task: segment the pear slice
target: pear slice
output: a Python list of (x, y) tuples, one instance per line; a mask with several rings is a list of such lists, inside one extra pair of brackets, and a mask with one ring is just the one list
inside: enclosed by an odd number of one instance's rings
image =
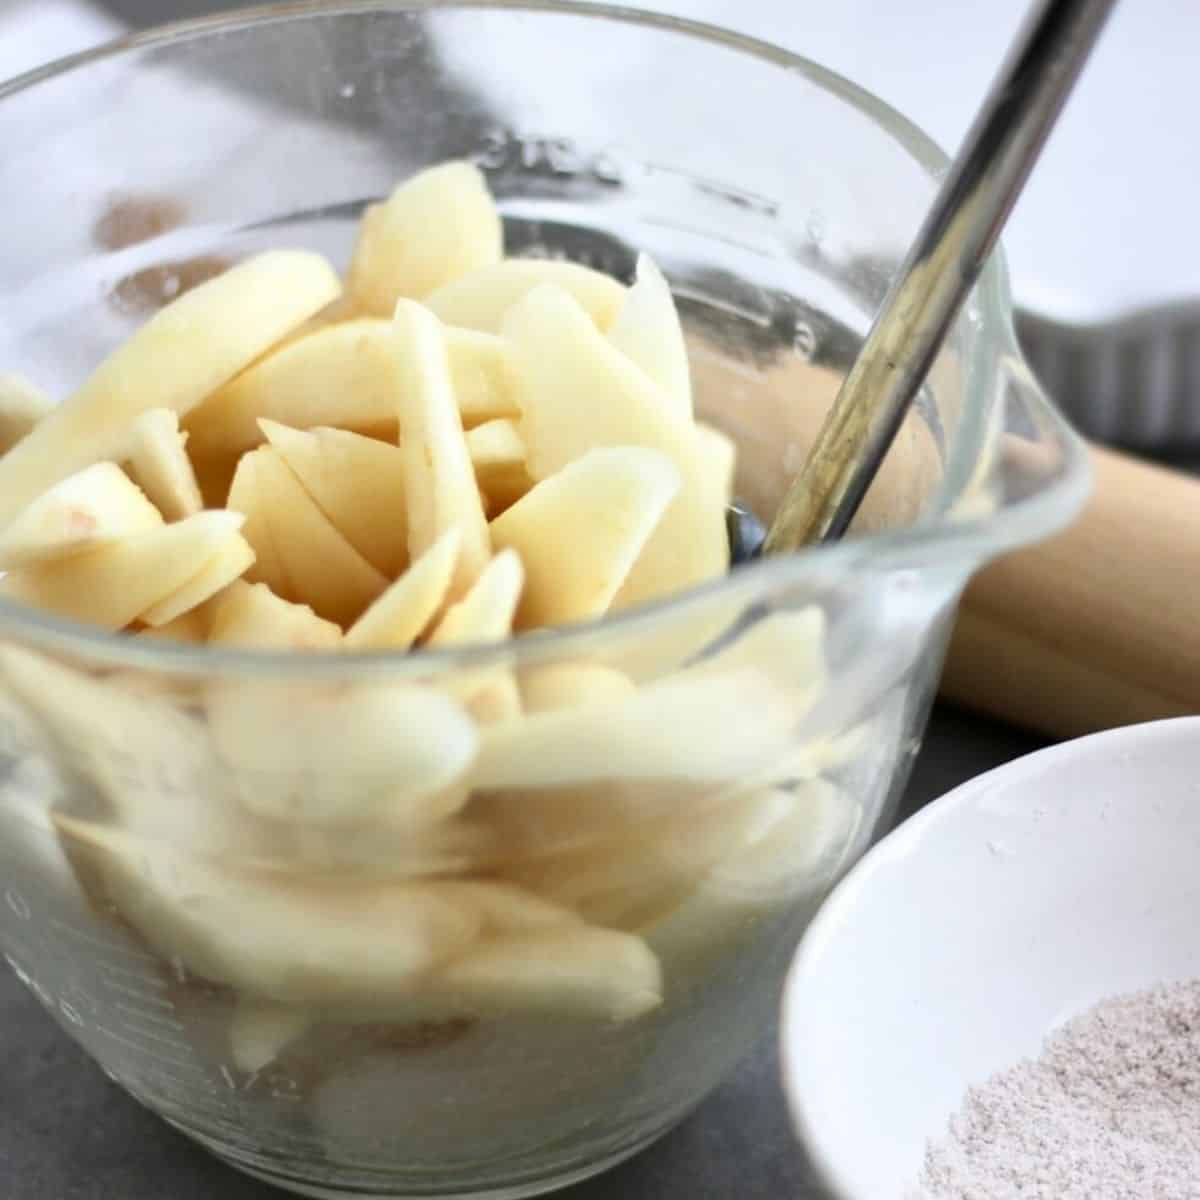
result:
[(688, 588), (724, 573), (728, 566), (728, 547), (724, 521), (724, 480), (712, 474), (691, 422), (682, 421), (650, 378), (599, 333), (582, 308), (563, 289), (546, 286), (529, 293), (508, 315), (505, 324), (516, 396), (523, 412), (519, 427), (526, 448), (529, 471), (534, 480), (543, 480), (598, 446), (641, 446), (668, 454), (680, 472), (682, 485), (612, 604), (614, 608), (628, 608)]
[(216, 783), (212, 752), (203, 723), (185, 712), (178, 699), (103, 680), (12, 646), (0, 649), (0, 673), (7, 692), (23, 704), (58, 745), (61, 761), (91, 781), (102, 795), (112, 818), (126, 829), (150, 839), (217, 852), (245, 852), (253, 846), (238, 815)]
[(519, 554), (527, 575), (519, 616), (520, 625), (529, 628), (583, 621), (604, 615), (680, 487), (680, 475), (667, 454), (638, 447), (607, 447), (591, 450), (540, 483), (490, 524), (492, 540), (496, 548), (514, 548)]
[(348, 431), (321, 427), (306, 432), (262, 418), (260, 425), (266, 436), (331, 523), (369, 563), (391, 580), (401, 573), (408, 561), (406, 504), (402, 453), (396, 446)]
[(570, 786), (619, 781), (673, 781), (700, 786), (731, 782), (783, 755), (791, 747), (793, 732), (813, 700), (807, 692), (781, 687), (755, 668), (705, 673), (688, 671), (642, 688), (627, 698), (527, 715), (525, 719), (490, 726), (484, 734), (472, 780), (478, 789)]
[(713, 481), (714, 488), (723, 499), (723, 504), (727, 506), (733, 499), (737, 461), (737, 445), (731, 437), (713, 426), (698, 421), (695, 425), (696, 452), (700, 471)]
[(195, 472), (185, 450), (186, 436), (180, 433), (178, 414), (168, 409), (154, 409), (140, 415), (134, 422), (130, 431), (130, 443), (125, 455), (131, 475), (167, 521), (175, 521), (194, 514), (204, 507)]
[(167, 623), (139, 630), (135, 636), (139, 639), (153, 641), (178, 642), (198, 645), (203, 644), (208, 640), (208, 621), (203, 607), (195, 607), (183, 613)]
[(477, 1016), (503, 1016), (514, 1012), (617, 1021), (633, 1020), (650, 1012), (662, 1003), (662, 973), (657, 959), (640, 938), (617, 931), (579, 926), (568, 926), (487, 939), (436, 973), (427, 986), (434, 995), (445, 992), (449, 1006)]
[(585, 662), (562, 662), (529, 669), (522, 675), (521, 688), (526, 711), (533, 713), (565, 708), (625, 701), (637, 690), (632, 680), (622, 672), (604, 665)]
[(491, 333), (499, 333), (504, 326), (507, 314), (530, 292), (543, 285), (551, 284), (569, 293), (601, 331), (610, 328), (624, 303), (626, 289), (610, 276), (572, 262), (554, 260), (507, 258), (500, 262), (480, 268), (440, 288), (425, 298), (426, 305), (446, 324)]
[(152, 627), (166, 626), (206, 602), (243, 575), (254, 562), (254, 553), (248, 542), (239, 534), (235, 534), (221, 547), (195, 575), (182, 586), (140, 614), (141, 621)]
[(763, 821), (729, 844), (724, 855), (679, 904), (639, 931), (669, 966), (673, 978), (704, 977), (723, 970), (740, 943), (759, 936), (763, 921), (783, 912), (795, 913), (793, 920), (803, 920), (805, 910), (811, 914), (837, 878), (858, 834), (862, 807), (827, 782), (816, 779), (790, 792), (774, 792), (763, 807)]
[(225, 511), (204, 511), (180, 522), (165, 525), (61, 561), (46, 563), (9, 574), (0, 583), (0, 595), (71, 619), (118, 631), (186, 584), (198, 568), (234, 538), (243, 522), (241, 514)]
[(581, 918), (570, 909), (542, 898), (534, 893), (510, 883), (487, 879), (474, 880), (442, 880), (437, 883), (438, 894), (462, 904), (478, 913), (481, 919), (482, 936), (502, 935), (582, 925)]
[(638, 257), (635, 282), (628, 292), (608, 334), (610, 341), (644, 372), (670, 402), (675, 415), (684, 420), (692, 419), (693, 406), (687, 350), (679, 318), (668, 283), (655, 262), (643, 252)]
[(270, 580), (280, 587), (289, 587), (282, 560), (276, 550), (267, 519), (267, 504), (260, 485), (259, 468), (264, 455), (251, 452), (243, 455), (239, 461), (228, 491), (226, 506), (228, 510), (241, 513), (245, 519), (241, 533), (255, 552), (255, 563), (248, 575), (253, 580)]
[(185, 419), (184, 426), (189, 432), (189, 450), (196, 459), (233, 457), (262, 443), (264, 437), (258, 423), (261, 417), (301, 429), (330, 426), (394, 439), (396, 428), (396, 377), (391, 321), (359, 318), (317, 329), (283, 346), (249, 368), (211, 396)]
[(448, 694), (418, 685), (311, 686), (240, 683), (211, 687), (207, 706), (213, 742), (222, 761), (231, 769), (241, 802), (255, 814), (323, 829), (386, 818), (422, 827), (461, 808), (466, 792), (454, 787), (471, 765), (479, 742), (473, 721)]
[(13, 373), (0, 374), (0, 455), (5, 454), (28, 434), (56, 405), (51, 397), (23, 376)]
[(238, 582), (227, 589), (216, 602), (208, 638), (215, 644), (251, 649), (281, 649), (305, 651), (338, 649), (343, 637), (340, 627), (317, 616), (309, 607), (288, 602), (277, 595), (265, 584)]
[(466, 432), (468, 450), (488, 515), (495, 516), (503, 512), (528, 492), (534, 484), (526, 468), (524, 447), (514, 421), (505, 417), (485, 422)]
[(396, 338), (395, 349), (402, 382), (398, 390), (399, 419), (404, 465), (404, 483), (408, 504), (409, 551), (413, 560), (425, 552), (449, 528), (458, 527), (461, 539), (450, 596), (461, 597), (476, 579), (490, 558), (490, 541), (482, 505), (453, 392), (445, 339), (437, 319), (415, 302), (403, 300), (398, 304), (394, 320)]
[(347, 649), (409, 649), (442, 609), (453, 574), (461, 539), (457, 528), (450, 528), (380, 596), (372, 604), (347, 632), (344, 644)]
[(524, 470), (525, 458), (525, 449), (515, 422), (507, 418), (498, 418), (479, 425), (468, 431), (465, 436), (469, 454), (478, 478), (481, 473), (518, 469)]
[(295, 327), (339, 294), (340, 281), (322, 256), (302, 251), (272, 251), (257, 256), (192, 289), (160, 311), (106, 359), (76, 393), (52, 411), (0, 461), (0, 525), (55, 483), (90, 463), (117, 456), (130, 423), (143, 412), (163, 407), (184, 415)]
[[(430, 648), (502, 642), (510, 637), (524, 582), (524, 571), (518, 555), (512, 549), (501, 552), (490, 562), (466, 596), (447, 611), (428, 639)], [(445, 685), (448, 691), (463, 700), (474, 717), (483, 724), (515, 720), (521, 713), (520, 691), (512, 672), (504, 667), (458, 672)]]
[[(251, 459), (257, 508), (244, 533), (258, 557), (249, 578), (266, 583), (278, 594), (297, 603), (308, 604), (319, 615), (347, 627), (387, 588), (387, 579), (363, 557), (330, 522), (274, 447), (261, 447), (244, 455), (238, 471)], [(236, 476), (229, 504), (244, 503)]]
[(301, 1037), (311, 1026), (314, 1019), (305, 1011), (253, 996), (241, 996), (237, 1002), (230, 1022), (230, 1047), (233, 1063), (241, 1071), (251, 1074), (258, 1072), (276, 1060), (286, 1048)]
[[(258, 421), (263, 418), (301, 429), (327, 425), (395, 442), (398, 418), (394, 327), (390, 319), (360, 318), (314, 329), (274, 351), (208, 398), (185, 419), (190, 452), (196, 461), (226, 461), (262, 443), (263, 437)], [(503, 340), (495, 335), (448, 327), (444, 331), (453, 389), (465, 426), (518, 415), (507, 376)]]
[(74, 831), (78, 842), (88, 841), (109, 893), (124, 916), (159, 954), (178, 960), (197, 975), (294, 1008), (350, 1019), (382, 1018), (435, 967), (467, 949), (480, 931), (481, 917), (468, 906), (439, 895), (433, 886), (417, 882), (320, 878), (225, 866), (181, 853), (145, 854), (142, 840), (95, 828)]
[(616, 837), (512, 864), (506, 873), (509, 878), (557, 904), (573, 909), (589, 923), (634, 930), (660, 917), (680, 902), (723, 858), (755, 837), (758, 830), (775, 825), (784, 802), (771, 792), (724, 798), (693, 797), (691, 803), (678, 803), (665, 816), (615, 827)]
[(512, 395), (505, 358), (505, 342), (498, 335), (447, 325), (444, 330), (454, 391), (464, 426), (468, 428), (493, 420), (518, 417), (519, 410)]
[(96, 463), (55, 484), (24, 509), (0, 535), (0, 568), (11, 569), (61, 559), (161, 527), (163, 518), (139, 488), (112, 462)]
[(417, 299), (474, 269), (500, 260), (503, 249), (502, 223), (483, 176), (475, 165), (460, 161), (428, 168), (402, 183), (384, 203), (369, 207), (363, 216), (348, 274), (347, 289), (361, 311), (380, 316), (390, 315), (401, 296)]
[(490, 562), (463, 599), (450, 608), (428, 639), (429, 646), (436, 647), (503, 641), (510, 636), (525, 577), (520, 558), (515, 551), (509, 549), (501, 552)]

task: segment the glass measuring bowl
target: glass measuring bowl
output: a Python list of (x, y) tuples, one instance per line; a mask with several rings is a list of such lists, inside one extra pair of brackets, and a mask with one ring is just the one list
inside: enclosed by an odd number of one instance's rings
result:
[[(318, 657), (198, 649), (88, 631), (6, 603), (1, 606), (0, 950), (49, 1011), (133, 1095), (237, 1167), (314, 1196), (524, 1195), (579, 1179), (629, 1155), (674, 1124), (714, 1086), (770, 1020), (790, 951), (821, 898), (888, 819), (922, 729), (954, 603), (969, 573), (989, 557), (1067, 522), (1087, 486), (1080, 448), (1027, 375), (1013, 341), (1003, 269), (989, 268), (869, 500), (854, 538), (834, 548), (748, 566), (702, 590), (617, 619), (481, 651)], [(737, 493), (767, 517), (801, 456), (933, 191), (943, 158), (909, 123), (842, 79), (771, 47), (687, 22), (595, 7), (367, 3), (293, 5), (178, 27), (57, 64), (0, 88), (0, 188), (9, 199), (0, 263), (0, 362), (63, 395), (158, 305), (224, 264), (269, 246), (306, 245), (344, 265), (360, 209), (420, 166), (467, 155), (484, 169), (504, 211), (510, 252), (573, 257), (628, 278), (637, 250), (650, 250), (670, 277), (688, 328), (698, 411), (738, 442)], [(437, 705), (447, 721), (433, 750), (463, 752), (429, 816), (409, 820), (413, 763), (391, 744), (399, 700)], [(586, 703), (564, 708), (562, 679), (595, 684)]]

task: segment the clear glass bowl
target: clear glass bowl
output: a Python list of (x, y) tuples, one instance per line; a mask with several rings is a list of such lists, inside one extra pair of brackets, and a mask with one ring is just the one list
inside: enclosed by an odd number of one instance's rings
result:
[[(476, 651), (331, 657), (214, 651), (95, 632), (5, 603), (0, 608), (0, 949), (57, 1020), (134, 1096), (237, 1167), (317, 1196), (525, 1196), (596, 1172), (658, 1137), (713, 1088), (770, 1020), (790, 952), (822, 896), (888, 821), (923, 727), (955, 601), (969, 573), (988, 557), (1062, 527), (1087, 489), (1081, 448), (1028, 376), (1014, 344), (1002, 265), (992, 262), (849, 539), (836, 547), (749, 565), (695, 593), (614, 619)], [(486, 171), (505, 213), (510, 251), (577, 258), (627, 278), (640, 248), (665, 267), (687, 322), (699, 411), (739, 442), (738, 494), (770, 516), (931, 197), (944, 158), (912, 125), (844, 80), (774, 48), (707, 27), (598, 6), (346, 2), (293, 5), (173, 28), (56, 64), (0, 88), (0, 190), (8, 199), (0, 265), (0, 362), (64, 394), (157, 305), (222, 264), (271, 245), (315, 246), (344, 264), (359, 210), (422, 165), (468, 155)], [(415, 710), (440, 712), (437, 737), (394, 736)]]

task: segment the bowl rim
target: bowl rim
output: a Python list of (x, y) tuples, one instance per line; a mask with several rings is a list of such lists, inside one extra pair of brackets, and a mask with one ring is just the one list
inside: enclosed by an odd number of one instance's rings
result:
[[(412, 679), (460, 669), (541, 662), (567, 655), (585, 655), (599, 639), (644, 634), (659, 622), (677, 618), (709, 603), (768, 594), (798, 582), (840, 577), (855, 571), (885, 571), (950, 563), (963, 579), (974, 566), (1004, 549), (1035, 540), (1064, 524), (1082, 503), (1090, 484), (1083, 443), (1035, 384), (1031, 394), (1042, 423), (1062, 448), (1061, 476), (1036, 488), (1033, 494), (988, 514), (947, 519), (948, 511), (967, 483), (948, 469), (936, 495), (931, 516), (910, 527), (807, 548), (802, 553), (760, 559), (726, 575), (619, 614), (527, 634), (498, 643), (432, 649), (317, 652), (298, 655), (294, 651), (221, 648), (115, 634), (0, 598), (0, 633), (48, 650), (99, 664), (191, 677), (270, 675), (283, 680)], [(651, 28), (715, 44), (799, 75), (860, 112), (934, 178), (944, 172), (949, 159), (917, 125), (877, 96), (836, 72), (770, 42), (706, 22), (616, 4), (561, 0), (287, 0), (174, 23), (119, 37), (33, 68), (0, 84), (0, 103), (43, 83), (107, 60), (229, 33), (310, 18), (327, 19), (380, 12), (478, 12), (562, 16)], [(974, 289), (995, 328), (1003, 357), (1025, 368), (1016, 343), (1002, 249), (994, 251)], [(996, 400), (966, 402), (982, 429)], [(979, 452), (964, 467), (968, 476), (979, 468)]]
[[(822, 1123), (809, 1101), (811, 1089), (805, 1089), (801, 1067), (808, 1035), (801, 1018), (803, 993), (820, 970), (822, 957), (829, 946), (853, 926), (856, 908), (877, 878), (912, 857), (923, 840), (937, 829), (958, 819), (997, 785), (1033, 771), (1041, 780), (1086, 758), (1124, 752), (1162, 742), (1200, 741), (1200, 715), (1161, 719), (1113, 728), (1053, 744), (1020, 756), (969, 779), (929, 803), (876, 843), (847, 873), (826, 898), (799, 943), (786, 977), (782, 998), (779, 1044), (781, 1082), (795, 1133), (822, 1185), (839, 1200), (859, 1200), (842, 1168), (841, 1159), (824, 1136)], [(1033, 804), (1040, 789), (1029, 789), (1029, 802)]]

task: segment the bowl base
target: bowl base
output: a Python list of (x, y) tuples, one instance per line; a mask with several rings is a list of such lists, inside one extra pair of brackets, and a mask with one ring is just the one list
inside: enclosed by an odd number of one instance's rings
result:
[(585, 1165), (555, 1172), (550, 1175), (495, 1187), (476, 1187), (460, 1190), (433, 1183), (424, 1187), (416, 1183), (399, 1185), (399, 1191), (395, 1188), (355, 1187), (346, 1188), (280, 1173), (249, 1162), (217, 1143), (205, 1138), (195, 1138), (217, 1158), (239, 1172), (293, 1194), (320, 1200), (456, 1200), (520, 1200), (557, 1191), (600, 1174), (635, 1156), (665, 1135), (677, 1124), (677, 1119), (604, 1156)]

